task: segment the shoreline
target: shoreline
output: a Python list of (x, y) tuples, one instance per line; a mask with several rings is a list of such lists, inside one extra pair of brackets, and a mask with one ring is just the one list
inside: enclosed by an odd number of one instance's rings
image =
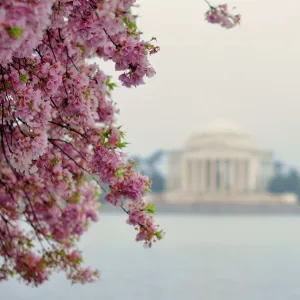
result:
[[(291, 215), (300, 216), (300, 205), (298, 204), (233, 204), (209, 204), (205, 203), (189, 205), (172, 204), (160, 203), (155, 203), (156, 209), (158, 214), (188, 214), (211, 215), (260, 215), (264, 216), (269, 215)], [(101, 203), (103, 204), (101, 210), (102, 213), (117, 213), (121, 212), (118, 207), (115, 207), (111, 205)]]

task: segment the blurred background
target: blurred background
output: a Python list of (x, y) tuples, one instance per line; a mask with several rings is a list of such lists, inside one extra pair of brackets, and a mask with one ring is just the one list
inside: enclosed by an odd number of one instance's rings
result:
[[(117, 121), (127, 133), (128, 153), (138, 162), (140, 171), (152, 179), (152, 192), (146, 200), (155, 203), (159, 211), (157, 221), (167, 233), (166, 238), (147, 251), (134, 241), (135, 233), (125, 222), (126, 217), (121, 211), (104, 206), (98, 223), (94, 225), (81, 242), (81, 248), (85, 253), (86, 263), (101, 269), (101, 281), (85, 286), (71, 286), (61, 273), (39, 289), (27, 287), (13, 280), (0, 285), (1, 298), (10, 300), (63, 299), (69, 297), (75, 300), (88, 299), (123, 300), (200, 300), (292, 300), (300, 298), (300, 220), (299, 215), (300, 177), (299, 88), (300, 44), (298, 39), (300, 24), (300, 0), (227, 0), (230, 9), (236, 5), (236, 11), (242, 15), (241, 25), (231, 31), (206, 23), (203, 17), (209, 6), (202, 0), (142, 0), (137, 12), (140, 16), (137, 26), (143, 31), (145, 40), (157, 37), (161, 51), (150, 58), (157, 72), (156, 76), (137, 89), (117, 88), (113, 96), (121, 112)], [(117, 80), (118, 75), (109, 63), (99, 61), (100, 66)], [(223, 4), (213, 0), (212, 5)]]

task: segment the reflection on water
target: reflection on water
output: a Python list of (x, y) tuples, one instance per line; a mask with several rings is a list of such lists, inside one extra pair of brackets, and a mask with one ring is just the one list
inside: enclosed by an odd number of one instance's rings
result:
[(124, 224), (125, 216), (104, 215), (99, 223), (94, 225), (81, 244), (88, 263), (100, 268), (102, 272), (102, 280), (94, 284), (82, 286), (71, 286), (61, 273), (41, 288), (29, 288), (15, 281), (0, 284), (1, 299), (14, 300), (57, 300), (64, 299), (81, 300), (85, 299), (90, 300), (99, 299), (110, 300), (200, 300), (285, 300), (300, 299), (300, 218), (295, 216), (286, 217), (274, 216), (265, 217), (243, 216), (160, 215), (159, 221), (167, 233), (166, 239), (158, 244), (151, 250), (147, 250), (133, 241), (134, 235), (132, 228)]

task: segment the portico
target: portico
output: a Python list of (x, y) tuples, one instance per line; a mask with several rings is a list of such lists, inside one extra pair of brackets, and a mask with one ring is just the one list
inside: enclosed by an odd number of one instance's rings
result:
[(250, 178), (254, 176), (250, 172), (254, 167), (254, 162), (249, 159), (236, 159), (234, 158), (222, 159), (217, 158), (213, 159), (203, 159), (186, 159), (184, 162), (183, 167), (187, 176), (182, 178), (182, 186), (184, 190), (203, 193), (208, 192), (226, 191), (230, 192), (235, 191), (248, 191), (250, 187)]
[(267, 192), (268, 183), (273, 175), (273, 153), (260, 148), (252, 137), (247, 132), (231, 122), (224, 120), (218, 119), (204, 126), (201, 131), (191, 135), (181, 150), (171, 151), (168, 152), (168, 167), (166, 191), (159, 195), (152, 194), (147, 197), (147, 201), (152, 202), (159, 202), (184, 205), (195, 204), (221, 205), (228, 204), (232, 205), (243, 204), (257, 205), (292, 204), (297, 203), (297, 198), (295, 194), (283, 195), (273, 195)]
[(272, 175), (272, 153), (261, 150), (249, 134), (233, 123), (223, 120), (218, 119), (210, 123), (199, 132), (190, 137), (181, 151), (169, 152), (168, 190), (179, 190), (191, 194), (232, 194), (251, 193), (265, 190), (267, 186), (268, 181)]

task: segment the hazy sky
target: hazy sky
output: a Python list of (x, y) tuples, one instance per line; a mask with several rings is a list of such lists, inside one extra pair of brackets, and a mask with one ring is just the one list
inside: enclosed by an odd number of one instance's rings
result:
[[(204, 124), (213, 119), (221, 117), (239, 124), (253, 135), (263, 148), (274, 150), (277, 157), (289, 163), (300, 165), (300, 43), (299, 39), (300, 27), (300, 0), (232, 0), (227, 2), (231, 7), (236, 6), (238, 12), (242, 14), (242, 26), (229, 30), (206, 23), (203, 16), (208, 7), (203, 0), (143, 0), (138, 11), (141, 17), (138, 23), (139, 28), (144, 32), (145, 39), (157, 36), (161, 51), (150, 58), (157, 72), (156, 77), (147, 81), (146, 85), (132, 89), (120, 88), (113, 94), (120, 110), (119, 123), (123, 125), (127, 133), (127, 139), (131, 144), (128, 151), (145, 155), (157, 148), (169, 149), (181, 147), (191, 133), (199, 131)], [(214, 0), (211, 4), (223, 4), (218, 0)]]

